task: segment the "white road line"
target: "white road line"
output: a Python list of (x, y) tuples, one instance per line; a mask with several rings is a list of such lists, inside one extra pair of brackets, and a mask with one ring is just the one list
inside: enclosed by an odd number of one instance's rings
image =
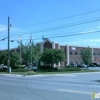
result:
[(72, 77), (76, 77), (78, 75), (74, 75), (62, 74), (55, 74), (55, 76), (67, 76)]
[(87, 92), (81, 91), (69, 90), (63, 89), (59, 89), (59, 91), (68, 92), (76, 93), (83, 94), (92, 94), (92, 92)]

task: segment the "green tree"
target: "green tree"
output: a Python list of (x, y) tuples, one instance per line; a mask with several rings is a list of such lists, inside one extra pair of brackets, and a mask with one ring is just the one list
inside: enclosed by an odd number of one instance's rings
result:
[(65, 61), (65, 55), (61, 50), (55, 49), (44, 49), (44, 51), (41, 55), (40, 61), (42, 61), (45, 65), (49, 65), (47, 64), (52, 65), (53, 68), (54, 63), (59, 63), (57, 62)]
[(39, 45), (32, 43), (31, 47), (32, 45), (32, 53), (31, 56), (32, 54), (32, 59), (34, 63), (38, 64), (40, 57), (40, 45)]
[(20, 54), (16, 52), (10, 52), (10, 65), (12, 68), (16, 66), (18, 64), (20, 64)]
[(21, 48), (21, 55), (23, 60), (21, 60), (25, 63), (24, 64), (28, 65), (30, 61), (30, 64), (32, 59), (32, 63), (35, 62), (33, 63), (38, 63), (40, 56), (40, 45), (36, 45), (34, 42), (30, 43), (25, 43), (25, 45), (21, 42), (19, 42), (20, 46), (19, 44), (19, 48)]
[(92, 62), (92, 53), (90, 48), (88, 46), (87, 48), (83, 48), (81, 52), (81, 57), (85, 65), (86, 64), (87, 65)]
[[(10, 52), (10, 65), (11, 67), (15, 67), (15, 64), (19, 64), (20, 62), (19, 58), (20, 59), (19, 53), (15, 52)], [(7, 64), (8, 57), (7, 53), (8, 55), (7, 51), (3, 51), (5, 52), (0, 52), (0, 64), (8, 65)]]
[(1, 52), (0, 53), (0, 64), (8, 65), (7, 64), (7, 52), (5, 51)]

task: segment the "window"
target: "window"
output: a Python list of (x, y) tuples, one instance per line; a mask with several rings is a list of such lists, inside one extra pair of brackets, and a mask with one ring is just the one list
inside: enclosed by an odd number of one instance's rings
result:
[(75, 55), (78, 55), (78, 51), (75, 51)]
[(100, 55), (100, 52), (98, 52), (97, 55)]
[(82, 53), (82, 49), (80, 52), (80, 56)]
[(96, 55), (96, 52), (94, 52), (93, 55)]
[(70, 51), (69, 54), (72, 55), (72, 51)]

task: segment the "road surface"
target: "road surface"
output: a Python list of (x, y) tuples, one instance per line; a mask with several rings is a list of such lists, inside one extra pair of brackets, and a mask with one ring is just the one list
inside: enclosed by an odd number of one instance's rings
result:
[(91, 97), (92, 92), (100, 93), (100, 72), (95, 72), (97, 73), (77, 73), (73, 74), (49, 75), (29, 77), (23, 77), (17, 76), (19, 77), (11, 76), (0, 76), (0, 100), (92, 100)]

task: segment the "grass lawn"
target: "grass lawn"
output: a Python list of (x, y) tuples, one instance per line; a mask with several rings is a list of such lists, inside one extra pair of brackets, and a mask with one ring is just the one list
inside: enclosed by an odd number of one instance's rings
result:
[[(40, 71), (36, 72), (32, 71), (22, 72), (11, 72), (11, 74), (25, 75), (33, 75), (46, 74), (61, 74), (74, 73), (79, 73), (92, 72), (100, 72), (100, 70), (96, 71), (98, 70), (82, 70), (80, 71), (66, 71), (62, 72), (58, 71), (54, 72), (38, 72)], [(0, 74), (9, 74), (6, 72), (0, 72)]]

